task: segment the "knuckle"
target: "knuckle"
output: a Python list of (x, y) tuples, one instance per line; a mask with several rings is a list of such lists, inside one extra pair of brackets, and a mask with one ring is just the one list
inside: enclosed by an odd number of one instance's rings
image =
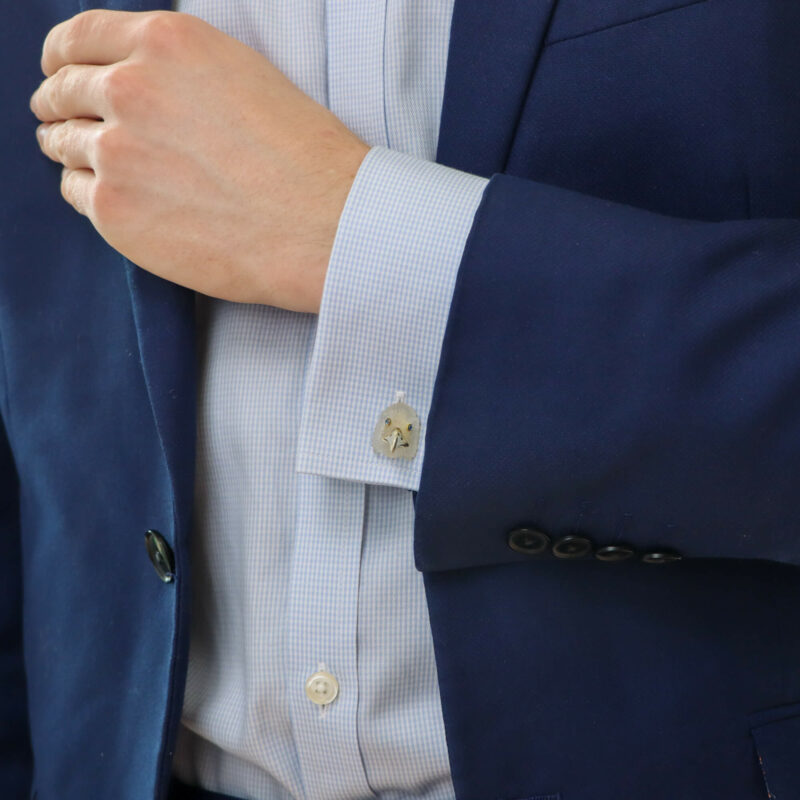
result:
[(86, 213), (87, 209), (84, 206), (84, 200), (76, 190), (76, 181), (77, 179), (75, 171), (64, 168), (62, 172), (60, 187), (62, 198), (74, 207), (81, 213)]
[(168, 11), (155, 11), (146, 15), (141, 24), (140, 32), (142, 45), (152, 51), (162, 52), (173, 50), (182, 40), (188, 27), (186, 15)]
[(107, 68), (102, 79), (102, 91), (106, 101), (110, 107), (116, 111), (120, 111), (131, 105), (140, 91), (140, 81), (136, 70), (132, 65), (115, 64)]
[(69, 19), (62, 22), (50, 29), (44, 40), (41, 59), (41, 66), (45, 74), (51, 74), (54, 62), (66, 63), (75, 60), (82, 43), (89, 32), (96, 29), (101, 17), (108, 12), (104, 9), (91, 9), (77, 14)]
[(121, 219), (123, 212), (123, 205), (124, 195), (114, 183), (103, 176), (97, 175), (93, 183), (91, 202), (94, 218), (102, 225), (108, 227), (113, 226), (117, 220)]
[(79, 65), (71, 63), (61, 67), (53, 77), (54, 87), (58, 93), (63, 93), (72, 90), (75, 86)]
[(96, 165), (99, 170), (106, 171), (121, 160), (124, 156), (124, 144), (119, 129), (108, 125), (103, 125), (94, 136), (94, 160)]
[(72, 17), (70, 24), (70, 28), (80, 36), (84, 36), (89, 32), (95, 29), (100, 22), (108, 13), (105, 9), (93, 8), (81, 12)]
[[(40, 66), (43, 73), (47, 76), (51, 75), (52, 69), (50, 63), (56, 37), (59, 33), (57, 25), (49, 31), (44, 39), (40, 61)], [(64, 31), (61, 35), (62, 41), (69, 35)], [(65, 46), (62, 43), (62, 48)]]
[(84, 11), (74, 16), (72, 20), (81, 32), (84, 33), (95, 28), (102, 20), (108, 17), (109, 13), (106, 9), (98, 8), (92, 8)]
[(60, 162), (64, 163), (65, 159), (66, 145), (64, 140), (65, 136), (63, 129), (63, 124), (50, 131), (47, 140), (47, 146), (48, 154)]
[(72, 64), (68, 64), (63, 66), (52, 76), (45, 81), (43, 95), (40, 99), (49, 110), (56, 115), (62, 116), (62, 110), (64, 97), (70, 92), (75, 82), (75, 73), (76, 65)]
[(89, 9), (76, 15), (66, 22), (60, 37), (60, 41), (62, 53), (68, 60), (76, 55), (81, 44), (85, 39), (97, 26), (104, 11), (100, 9)]
[(72, 202), (71, 197), (71, 184), (70, 173), (66, 170), (62, 170), (60, 185), (60, 191), (63, 198), (68, 202)]

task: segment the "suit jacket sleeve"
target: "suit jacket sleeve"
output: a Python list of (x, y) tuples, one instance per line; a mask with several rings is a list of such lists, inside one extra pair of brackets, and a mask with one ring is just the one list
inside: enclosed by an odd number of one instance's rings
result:
[(429, 420), (426, 455), (417, 502), (416, 557), (421, 569), (441, 569), (524, 559), (507, 547), (508, 531), (520, 525), (535, 527), (552, 537), (579, 533), (601, 546), (625, 541), (639, 553), (668, 548), (686, 557), (766, 559), (800, 564), (800, 222), (794, 219), (704, 222), (671, 218), (516, 177), (495, 174), (484, 193), (461, 262), (448, 321)]
[(18, 483), (3, 419), (8, 410), (2, 406), (4, 387), (2, 381), (3, 363), (0, 357), (0, 544), (2, 551), (0, 562), (0, 785), (3, 797), (20, 798), (29, 796), (31, 778), (31, 759), (28, 729), (26, 694), (22, 647), (22, 592), (21, 547), (19, 522)]

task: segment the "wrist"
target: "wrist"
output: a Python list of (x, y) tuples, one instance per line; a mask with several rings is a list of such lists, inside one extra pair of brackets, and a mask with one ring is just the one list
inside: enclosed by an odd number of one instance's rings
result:
[(319, 244), (308, 256), (307, 268), (309, 280), (305, 281), (301, 291), (301, 310), (313, 313), (319, 312), (329, 262), (340, 221), (349, 195), (362, 162), (371, 148), (353, 135), (349, 146), (341, 149), (336, 160), (335, 166), (329, 167), (330, 189), (326, 192), (325, 210), (317, 209), (319, 226), (318, 234), (311, 239)]

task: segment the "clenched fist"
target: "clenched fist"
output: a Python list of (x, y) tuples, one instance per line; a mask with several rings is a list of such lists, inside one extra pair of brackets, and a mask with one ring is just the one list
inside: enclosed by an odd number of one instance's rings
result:
[(326, 109), (303, 93), (262, 55), (193, 16), (169, 11), (137, 12), (94, 10), (81, 13), (51, 29), (44, 43), (41, 66), (46, 77), (31, 99), (31, 110), (44, 123), (36, 130), (44, 154), (64, 165), (60, 189), (65, 199), (90, 220), (108, 243), (139, 266), (162, 277), (208, 295), (234, 301), (270, 304), (297, 311), (318, 312), (327, 266), (340, 215), (355, 174), (369, 148)]

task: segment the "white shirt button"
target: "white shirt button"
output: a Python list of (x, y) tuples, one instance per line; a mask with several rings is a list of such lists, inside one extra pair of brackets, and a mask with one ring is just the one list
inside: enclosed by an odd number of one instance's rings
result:
[(319, 670), (309, 677), (305, 685), (305, 693), (310, 700), (317, 705), (323, 706), (328, 705), (334, 701), (338, 695), (339, 691), (339, 685), (337, 679), (331, 674), (323, 670)]

